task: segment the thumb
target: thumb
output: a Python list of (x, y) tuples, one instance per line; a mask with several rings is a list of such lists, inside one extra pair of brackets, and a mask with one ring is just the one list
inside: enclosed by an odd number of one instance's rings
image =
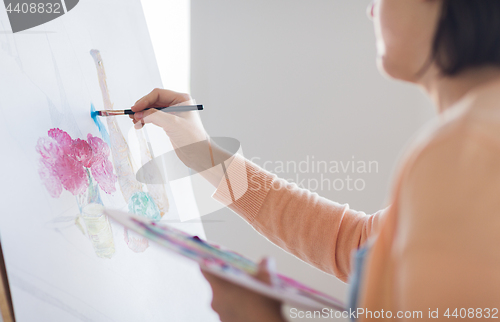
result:
[(268, 257), (261, 260), (261, 261), (258, 265), (258, 270), (254, 277), (259, 280), (267, 284), (272, 285), (276, 285), (275, 280), (277, 279), (276, 272), (276, 263), (273, 257)]
[(169, 113), (162, 112), (156, 109), (150, 109), (143, 112), (139, 112), (135, 113), (134, 118), (141, 123), (151, 123), (165, 129), (165, 131), (170, 128), (175, 124), (177, 116)]

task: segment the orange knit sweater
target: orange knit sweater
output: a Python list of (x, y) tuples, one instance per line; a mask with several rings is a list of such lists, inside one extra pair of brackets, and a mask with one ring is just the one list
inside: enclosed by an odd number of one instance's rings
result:
[[(438, 310), (441, 319), (448, 308), (450, 314), (456, 309), (474, 309), (476, 319), (480, 308), (485, 317), (488, 310), (492, 316), (500, 307), (500, 190), (500, 93), (500, 81), (473, 91), (425, 128), (401, 161), (392, 190), (390, 206), (371, 215), (350, 209), (348, 205), (333, 202), (278, 178), (238, 155), (228, 167), (228, 180), (223, 180), (213, 196), (240, 215), (258, 231), (280, 247), (326, 272), (346, 281), (352, 269), (352, 252), (367, 242), (373, 243), (363, 272), (358, 306), (368, 311), (391, 311), (394, 318), (398, 311), (423, 311), (423, 319), (428, 319), (428, 312)], [(239, 198), (235, 198), (234, 190), (247, 191)], [(370, 315), (360, 315), (359, 320), (371, 320)]]

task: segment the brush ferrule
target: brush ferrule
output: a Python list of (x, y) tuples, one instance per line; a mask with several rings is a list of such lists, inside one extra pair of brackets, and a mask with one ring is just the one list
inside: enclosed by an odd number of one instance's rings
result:
[(101, 117), (102, 116), (112, 116), (123, 115), (125, 114), (123, 110), (102, 110), (104, 111), (99, 111)]

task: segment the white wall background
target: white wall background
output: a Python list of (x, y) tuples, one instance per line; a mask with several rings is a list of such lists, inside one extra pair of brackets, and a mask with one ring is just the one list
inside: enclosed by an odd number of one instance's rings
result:
[[(349, 203), (352, 208), (372, 213), (384, 206), (390, 185), (391, 175), (400, 152), (412, 135), (434, 113), (430, 103), (419, 90), (409, 85), (387, 80), (376, 71), (373, 28), (365, 13), (369, 0), (272, 0), (191, 0), (191, 92), (195, 99), (207, 107), (202, 116), (207, 130), (213, 136), (229, 136), (241, 140), (246, 158), (259, 157), (261, 166), (266, 161), (303, 161), (308, 156), (317, 160), (345, 162), (351, 160), (378, 161), (379, 173), (350, 175), (365, 180), (366, 188), (362, 191), (339, 191), (325, 189), (317, 193), (340, 203)], [(274, 246), (230, 210), (225, 209), (203, 217), (208, 238), (256, 259), (266, 255), (273, 255), (278, 261), (278, 270), (328, 293), (345, 299), (346, 285), (304, 263)], [(320, 178), (320, 174), (303, 174), (301, 178)], [(294, 173), (280, 175), (287, 178), (295, 177)], [(325, 174), (332, 179), (346, 177)]]
[(164, 88), (182, 92), (189, 92), (190, 58), (190, 0), (141, 0), (151, 39), (155, 53), (158, 66)]

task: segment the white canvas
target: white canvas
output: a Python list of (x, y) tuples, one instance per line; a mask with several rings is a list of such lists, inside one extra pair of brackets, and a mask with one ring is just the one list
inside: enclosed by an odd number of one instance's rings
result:
[[(98, 73), (99, 63), (105, 70), (109, 98), (115, 109), (128, 109), (137, 99), (155, 87), (162, 85), (139, 0), (84, 0), (62, 17), (24, 32), (12, 34), (4, 8), (0, 8), (0, 109), (2, 116), (0, 131), (0, 202), (0, 232), (17, 321), (218, 321), (217, 315), (210, 309), (210, 290), (196, 265), (168, 253), (130, 233), (126, 234), (123, 228), (98, 216), (90, 218), (84, 212), (91, 208), (85, 193), (74, 194), (63, 185), (61, 193), (47, 185), (48, 170), (43, 167), (43, 143), (53, 143), (55, 139), (48, 136), (50, 128), (65, 131), (71, 138), (107, 144), (111, 155), (100, 154), (100, 163), (112, 165), (112, 173), (99, 174), (97, 168), (84, 167), (94, 194), (98, 191), (100, 205), (127, 210), (129, 201), (119, 177), (114, 186), (115, 191), (108, 193), (114, 175), (119, 174), (113, 148), (113, 137), (107, 141), (90, 116), (91, 103), (98, 110), (106, 108)], [(149, 195), (156, 205), (155, 211), (163, 214), (161, 220), (191, 233), (204, 237), (203, 227), (200, 222), (178, 223), (182, 211), (196, 212), (190, 185), (185, 185), (175, 194), (184, 196), (176, 201), (169, 184), (157, 188), (138, 183), (132, 191), (137, 196), (139, 191)], [(171, 150), (168, 139), (161, 131), (150, 127), (146, 133), (136, 133), (127, 117), (116, 117), (116, 125), (128, 146), (132, 171), (137, 171), (149, 152), (155, 155)], [(96, 178), (105, 176), (109, 181), (103, 188)], [(169, 205), (161, 211), (160, 200), (165, 196)], [(149, 139), (153, 151), (144, 150), (144, 142)], [(111, 134), (110, 123), (102, 120), (106, 131)], [(100, 56), (100, 64), (96, 59), (97, 50)]]

